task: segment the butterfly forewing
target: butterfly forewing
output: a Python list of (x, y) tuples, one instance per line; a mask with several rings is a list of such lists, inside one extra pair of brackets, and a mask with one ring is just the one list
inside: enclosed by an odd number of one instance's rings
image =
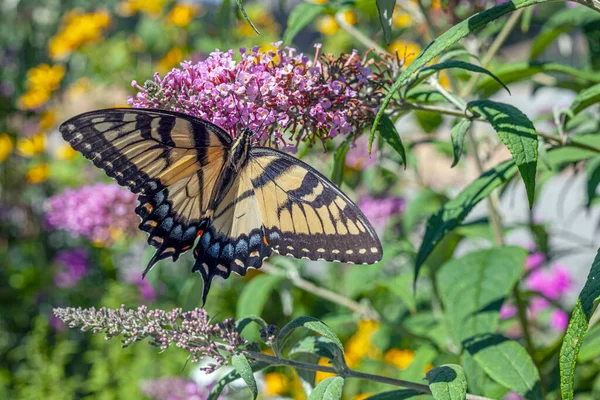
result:
[(260, 174), (254, 174), (253, 185), (263, 222), (266, 242), (279, 254), (308, 259), (370, 264), (379, 261), (382, 256), (382, 249), (378, 238), (371, 225), (359, 209), (347, 196), (325, 177), (303, 162), (284, 153), (272, 149), (262, 148), (252, 148), (249, 167), (258, 170)]
[(64, 138), (78, 151), (122, 185), (139, 195), (139, 204), (135, 212), (143, 218), (139, 228), (149, 233), (148, 242), (159, 249), (148, 267), (158, 260), (170, 256), (176, 259), (181, 252), (187, 250), (192, 246), (197, 234), (207, 223), (205, 215), (209, 207), (212, 193), (224, 165), (226, 153), (231, 141), (225, 132), (210, 123), (178, 113), (155, 110), (121, 109), (109, 109), (89, 112), (70, 119), (61, 125), (60, 130)]

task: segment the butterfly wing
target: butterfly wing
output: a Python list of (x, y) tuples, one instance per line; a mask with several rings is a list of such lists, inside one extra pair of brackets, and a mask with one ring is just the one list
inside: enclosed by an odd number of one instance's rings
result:
[(191, 247), (197, 235), (207, 223), (205, 214), (209, 207), (213, 189), (220, 176), (231, 141), (225, 131), (205, 121), (181, 114), (158, 110), (134, 109), (108, 109), (85, 113), (68, 120), (59, 127), (63, 137), (73, 147), (119, 183), (139, 195), (139, 204), (135, 211), (142, 219), (139, 228), (149, 233), (148, 242), (158, 249), (148, 266), (145, 273), (159, 260), (170, 256), (175, 260), (180, 254)]
[(255, 175), (252, 181), (264, 228), (264, 232), (267, 243), (276, 253), (301, 258), (362, 264), (373, 264), (382, 258), (382, 248), (376, 233), (369, 222), (357, 206), (337, 187), (320, 173), (305, 163), (289, 155), (273, 149), (257, 147), (251, 150), (249, 164), (260, 173)]

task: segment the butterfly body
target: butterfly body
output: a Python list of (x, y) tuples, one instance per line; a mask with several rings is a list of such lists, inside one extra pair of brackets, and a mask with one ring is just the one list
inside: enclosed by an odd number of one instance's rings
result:
[(274, 252), (298, 258), (370, 264), (381, 260), (382, 248), (374, 230), (355, 204), (329, 180), (303, 162), (283, 152), (252, 144), (253, 132), (246, 128), (234, 139), (216, 125), (184, 114), (159, 110), (133, 109), (110, 109), (90, 112), (74, 117), (61, 125), (60, 130), (65, 140), (120, 184), (139, 195), (139, 203), (135, 211), (141, 218), (140, 229), (149, 234), (148, 242), (157, 248), (144, 273), (148, 272), (159, 260), (170, 257), (175, 260), (185, 251), (192, 249), (196, 260), (193, 269), (201, 274), (204, 281), (203, 302), (206, 298), (212, 279), (216, 274), (226, 279), (233, 271), (244, 276), (249, 268), (260, 268), (264, 259)]

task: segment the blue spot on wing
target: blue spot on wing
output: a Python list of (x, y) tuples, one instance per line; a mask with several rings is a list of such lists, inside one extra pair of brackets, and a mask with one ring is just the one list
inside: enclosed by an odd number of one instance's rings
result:
[(235, 249), (235, 253), (239, 255), (243, 255), (247, 254), (248, 250), (248, 245), (245, 239), (239, 239), (238, 243), (236, 245)]

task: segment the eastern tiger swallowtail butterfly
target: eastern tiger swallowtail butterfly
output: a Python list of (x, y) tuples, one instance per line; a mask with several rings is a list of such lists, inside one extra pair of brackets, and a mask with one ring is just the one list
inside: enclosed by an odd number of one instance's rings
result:
[(382, 247), (374, 229), (356, 205), (330, 181), (306, 163), (278, 150), (251, 145), (252, 131), (246, 129), (234, 140), (221, 128), (209, 122), (180, 113), (151, 109), (108, 109), (85, 113), (67, 120), (59, 128), (64, 139), (109, 176), (139, 196), (139, 203), (135, 210), (141, 218), (139, 228), (149, 234), (148, 243), (157, 248), (145, 271), (144, 275), (160, 260), (170, 257), (174, 260), (193, 247), (195, 262), (192, 272), (199, 271), (204, 281), (202, 298), (204, 304), (214, 275), (228, 278), (232, 271), (244, 276), (249, 268), (260, 268), (264, 259), (274, 252), (296, 258), (369, 264), (379, 261), (382, 256)]

